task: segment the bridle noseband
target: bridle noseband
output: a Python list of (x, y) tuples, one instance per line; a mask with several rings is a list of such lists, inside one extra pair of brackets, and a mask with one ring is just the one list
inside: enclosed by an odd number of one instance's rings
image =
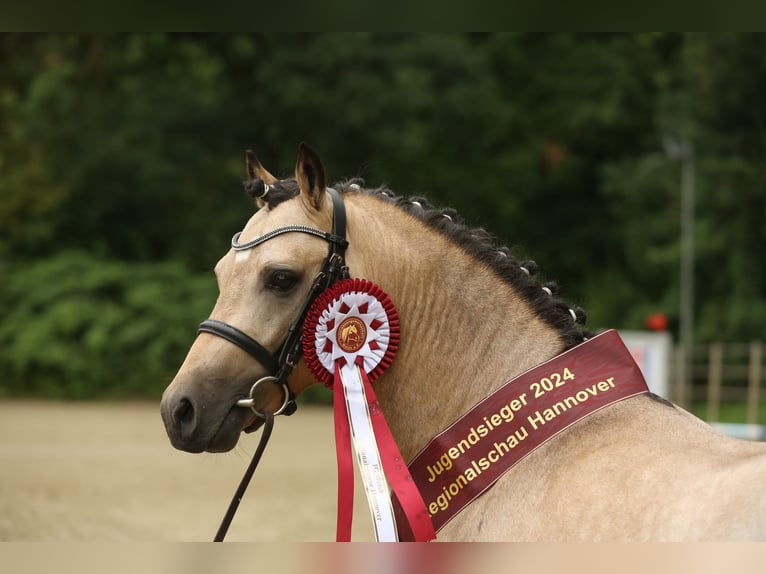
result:
[[(255, 382), (251, 388), (249, 398), (238, 401), (236, 406), (249, 407), (258, 415), (262, 417), (262, 413), (256, 410), (254, 406), (255, 389), (262, 383), (268, 381), (273, 382), (283, 389), (284, 401), (279, 410), (273, 414), (292, 415), (297, 408), (294, 394), (287, 385), (287, 379), (301, 356), (301, 344), (302, 328), (308, 312), (316, 297), (339, 279), (348, 277), (348, 269), (345, 263), (345, 251), (348, 246), (346, 238), (346, 216), (344, 203), (341, 194), (332, 188), (327, 188), (333, 204), (332, 233), (301, 225), (291, 225), (278, 228), (245, 243), (239, 243), (241, 231), (234, 235), (231, 244), (233, 250), (240, 251), (250, 249), (278, 236), (287, 233), (303, 233), (320, 237), (329, 243), (328, 253), (321, 269), (314, 280), (301, 310), (289, 328), (285, 339), (276, 351), (272, 353), (254, 339), (239, 329), (222, 321), (209, 319), (202, 322), (198, 329), (198, 333), (209, 333), (220, 337), (238, 346), (257, 360), (271, 374)], [(258, 425), (254, 425), (247, 430), (253, 429)]]

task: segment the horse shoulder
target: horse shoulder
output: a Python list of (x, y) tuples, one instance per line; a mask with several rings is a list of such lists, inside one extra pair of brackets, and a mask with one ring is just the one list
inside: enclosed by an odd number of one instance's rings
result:
[(517, 464), (493, 487), (468, 507), (440, 533), (439, 539), (506, 540), (697, 540), (764, 539), (766, 533), (766, 444), (739, 440), (723, 435), (680, 408), (663, 404), (644, 396), (626, 400), (592, 415), (550, 441)]

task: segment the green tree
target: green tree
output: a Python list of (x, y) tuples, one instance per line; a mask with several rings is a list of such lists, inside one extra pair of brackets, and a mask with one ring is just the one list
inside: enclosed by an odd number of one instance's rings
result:
[(645, 151), (604, 167), (604, 187), (614, 220), (620, 222), (618, 240), (625, 253), (623, 270), (633, 288), (619, 290), (605, 301), (612, 308), (604, 312), (617, 318), (621, 312), (629, 326), (640, 326), (643, 317), (652, 310), (663, 310), (675, 319), (679, 305), (678, 263), (680, 255), (680, 186), (679, 165), (662, 152), (661, 140), (665, 135), (683, 139), (694, 148), (696, 173), (695, 198), (695, 329), (697, 341), (724, 340), (744, 340), (761, 337), (766, 318), (766, 280), (759, 251), (766, 242), (766, 229), (763, 224), (766, 209), (766, 193), (763, 163), (766, 109), (759, 96), (766, 85), (766, 38), (761, 34), (684, 34), (665, 38), (665, 62), (657, 76), (657, 111), (654, 120), (656, 143)]
[[(122, 384), (103, 377), (122, 357), (150, 351), (116, 335), (101, 339), (92, 333), (112, 333), (118, 320), (131, 328), (135, 292), (153, 293), (159, 316), (192, 330), (212, 303), (213, 293), (199, 287), (181, 297), (172, 282), (201, 286), (211, 281), (210, 270), (254, 208), (241, 189), (244, 149), (252, 147), (273, 174), (291, 174), (298, 141), (308, 141), (322, 153), (331, 181), (361, 175), (372, 185), (386, 184), (402, 195), (427, 195), (435, 204), (455, 206), (468, 222), (486, 227), (524, 257), (536, 258), (546, 279), (559, 279), (566, 298), (587, 308), (592, 327), (641, 327), (649, 312), (666, 311), (675, 329), (679, 295), (679, 166), (663, 150), (663, 136), (679, 136), (694, 145), (697, 171), (697, 271), (696, 332), (697, 340), (757, 338), (766, 322), (766, 275), (759, 257), (766, 238), (764, 157), (766, 41), (764, 34), (588, 33), (382, 34), (135, 34), (0, 34), (0, 300), (5, 306), (0, 318), (0, 374), (5, 392), (51, 391), (62, 395), (107, 394)], [(156, 380), (175, 369), (182, 346), (179, 334), (152, 327), (154, 352), (122, 391), (151, 390), (138, 380)], [(57, 350), (49, 358), (39, 356), (38, 340)], [(62, 278), (67, 264), (82, 275)], [(56, 295), (57, 282), (70, 287)]]

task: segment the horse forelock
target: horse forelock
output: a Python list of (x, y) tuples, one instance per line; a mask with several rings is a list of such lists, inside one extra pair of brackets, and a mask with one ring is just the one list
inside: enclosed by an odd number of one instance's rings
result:
[(253, 199), (260, 199), (264, 201), (269, 209), (273, 209), (278, 205), (286, 201), (295, 197), (301, 192), (297, 182), (294, 178), (280, 180), (274, 184), (268, 186), (268, 191), (265, 184), (262, 180), (258, 179), (246, 180), (243, 184), (246, 193)]
[[(554, 282), (542, 283), (534, 277), (537, 266), (534, 262), (519, 262), (514, 256), (510, 248), (499, 243), (493, 235), (483, 228), (467, 226), (456, 209), (435, 207), (423, 196), (406, 197), (398, 196), (386, 186), (367, 188), (362, 178), (352, 178), (335, 183), (333, 187), (343, 194), (349, 195), (357, 193), (367, 195), (396, 206), (404, 212), (420, 220), (444, 237), (459, 246), (470, 256), (490, 269), (506, 283), (512, 286), (530, 306), (536, 315), (557, 331), (567, 349), (580, 343), (592, 334), (582, 328), (586, 320), (586, 313), (580, 307), (571, 307), (557, 297), (558, 287)], [(261, 197), (269, 209), (273, 209), (278, 205), (295, 197), (300, 193), (297, 181), (290, 177), (270, 186), (267, 195), (261, 196), (265, 190), (263, 182), (257, 179), (244, 182), (246, 192), (253, 197)]]

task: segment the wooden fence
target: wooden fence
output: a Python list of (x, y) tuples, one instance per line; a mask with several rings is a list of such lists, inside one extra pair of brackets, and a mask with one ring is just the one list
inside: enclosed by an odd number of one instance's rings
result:
[[(680, 402), (687, 408), (693, 407), (697, 413), (709, 422), (720, 422), (723, 413), (728, 422), (766, 425), (766, 406), (761, 388), (764, 382), (764, 344), (760, 341), (753, 341), (749, 343), (714, 343), (706, 345), (695, 345), (691, 358), (689, 387), (684, 389), (678, 377), (680, 356), (678, 349), (674, 350), (676, 369), (672, 369), (676, 379), (670, 383), (674, 396), (681, 398)], [(726, 413), (722, 412), (722, 407), (728, 407)], [(743, 420), (731, 420), (732, 416)]]

